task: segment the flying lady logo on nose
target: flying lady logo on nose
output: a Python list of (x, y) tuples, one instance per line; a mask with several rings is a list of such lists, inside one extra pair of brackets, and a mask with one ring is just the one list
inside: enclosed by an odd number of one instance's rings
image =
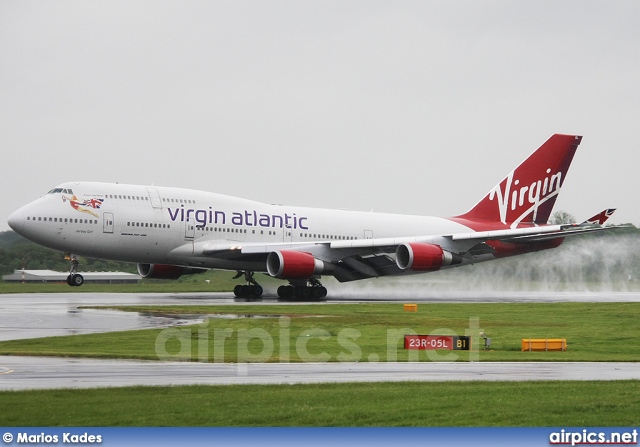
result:
[(90, 214), (96, 217), (100, 216), (87, 208), (97, 209), (101, 209), (100, 208), (104, 201), (105, 200), (101, 198), (97, 198), (85, 199), (84, 201), (80, 201), (75, 195), (68, 197), (63, 195), (62, 198), (63, 202), (69, 201), (71, 207), (78, 211)]

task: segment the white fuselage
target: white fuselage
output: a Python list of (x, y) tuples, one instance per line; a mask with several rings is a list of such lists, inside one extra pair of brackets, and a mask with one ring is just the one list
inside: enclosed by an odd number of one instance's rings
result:
[[(245, 243), (316, 243), (320, 241), (338, 241), (425, 235), (440, 235), (473, 231), (463, 225), (444, 218), (273, 205), (207, 192), (176, 188), (88, 182), (69, 182), (59, 186), (46, 195), (13, 213), (9, 220), (10, 225), (24, 236), (44, 246), (65, 252), (91, 257), (131, 262), (165, 264), (227, 269), (246, 268), (246, 261), (240, 268), (234, 260), (203, 255), (201, 250), (195, 249), (205, 244), (214, 245), (217, 241)], [(255, 271), (265, 270), (263, 264), (257, 264)]]

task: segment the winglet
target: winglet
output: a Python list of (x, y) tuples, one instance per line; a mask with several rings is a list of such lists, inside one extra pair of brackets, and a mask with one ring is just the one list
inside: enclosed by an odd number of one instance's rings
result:
[(512, 171), (497, 185), (488, 192), (470, 211), (454, 218), (469, 221), (479, 221), (500, 222), (515, 229), (520, 223), (546, 224), (552, 211), (554, 204), (566, 177), (567, 172), (577, 148), (581, 141), (581, 136), (556, 134), (551, 137), (522, 163)]
[(582, 224), (594, 224), (603, 225), (613, 214), (616, 210), (617, 209), (606, 209), (604, 210), (598, 214), (584, 221)]

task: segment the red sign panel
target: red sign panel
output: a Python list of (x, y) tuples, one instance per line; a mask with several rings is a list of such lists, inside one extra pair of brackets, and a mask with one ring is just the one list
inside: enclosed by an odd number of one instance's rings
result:
[(405, 335), (404, 342), (404, 348), (411, 350), (469, 350), (470, 342), (470, 337), (449, 336), (433, 335)]

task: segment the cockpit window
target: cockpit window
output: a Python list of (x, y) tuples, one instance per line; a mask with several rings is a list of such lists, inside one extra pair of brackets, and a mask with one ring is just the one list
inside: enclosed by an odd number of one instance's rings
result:
[(71, 189), (55, 188), (48, 192), (48, 194), (56, 194), (60, 193), (69, 194), (73, 194), (73, 192)]

